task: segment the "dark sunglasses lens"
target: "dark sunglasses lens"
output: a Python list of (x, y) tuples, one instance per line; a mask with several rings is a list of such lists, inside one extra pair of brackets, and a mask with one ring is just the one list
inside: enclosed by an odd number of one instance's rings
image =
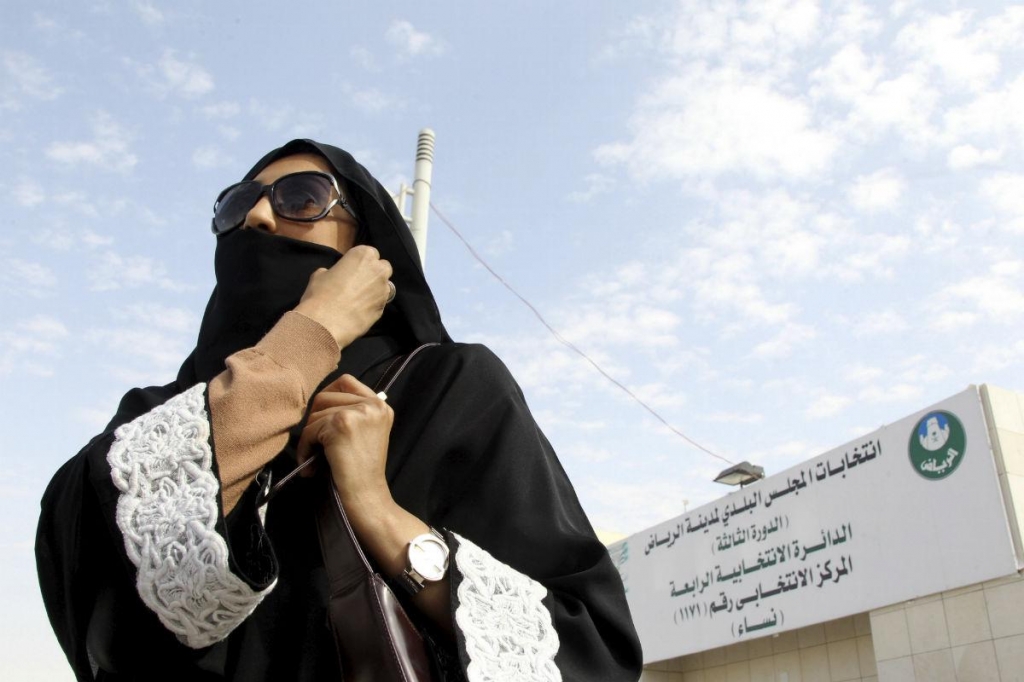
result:
[(214, 225), (218, 234), (234, 228), (241, 224), (258, 199), (262, 189), (260, 183), (250, 182), (243, 182), (227, 189), (217, 203), (214, 218)]
[(314, 174), (296, 174), (280, 178), (275, 185), (273, 195), (275, 211), (282, 217), (295, 220), (313, 220), (322, 217), (332, 199), (333, 185), (328, 177)]

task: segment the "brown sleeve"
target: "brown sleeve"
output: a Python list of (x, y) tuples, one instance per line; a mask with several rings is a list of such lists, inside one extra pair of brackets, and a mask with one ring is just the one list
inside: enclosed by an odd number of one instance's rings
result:
[(235, 353), (226, 360), (226, 369), (210, 382), (208, 395), (215, 454), (220, 476), (223, 511), (226, 516), (233, 508), (260, 469), (286, 446), (290, 429), (301, 420), (313, 392), (323, 379), (336, 367), (340, 357), (339, 347), (332, 335), (318, 323), (299, 313), (292, 311), (285, 314), (256, 346)]

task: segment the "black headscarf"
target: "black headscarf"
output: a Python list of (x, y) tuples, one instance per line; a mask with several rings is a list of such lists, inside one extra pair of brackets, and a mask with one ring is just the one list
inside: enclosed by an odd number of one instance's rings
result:
[[(341, 256), (332, 248), (276, 236), (271, 237), (254, 230), (237, 229), (219, 237), (214, 261), (217, 283), (204, 314), (195, 351), (184, 361), (176, 381), (181, 391), (198, 382), (207, 382), (223, 370), (225, 359), (233, 353), (256, 344), (285, 313), (297, 305), (313, 271), (333, 266)], [(362, 240), (375, 246), (392, 265), (397, 296), (386, 308), (384, 316), (364, 338), (355, 342), (345, 353), (344, 370), (359, 374), (357, 365), (384, 351), (383, 344), (406, 349), (425, 343), (450, 340), (440, 320), (439, 311), (425, 279), (414, 240), (388, 191), (347, 152), (332, 146), (306, 139), (294, 140), (264, 156), (243, 178), (251, 180), (271, 163), (285, 157), (309, 152), (323, 157), (346, 188), (349, 199), (356, 207)]]

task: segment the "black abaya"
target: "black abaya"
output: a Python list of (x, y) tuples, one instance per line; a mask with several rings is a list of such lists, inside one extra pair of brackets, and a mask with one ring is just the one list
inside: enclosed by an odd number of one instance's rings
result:
[[(129, 391), (111, 425), (58, 471), (44, 495), (37, 542), (37, 560), (43, 597), (58, 639), (80, 680), (339, 680), (340, 675), (326, 616), (326, 584), (311, 502), (313, 480), (296, 479), (262, 510), (255, 507), (259, 483), (253, 484), (227, 519), (222, 515), (205, 384), (223, 369), (226, 356), (253, 345), (297, 301), (309, 273), (338, 259), (325, 248), (237, 230), (218, 239), (218, 284), (204, 318), (197, 346), (171, 385)], [(427, 523), (446, 530), (451, 552), (452, 611), (457, 636), (453, 646), (431, 637), (450, 680), (636, 680), (642, 659), (618, 574), (583, 513), (569, 480), (505, 366), (485, 347), (452, 343), (444, 330), (405, 225), (383, 188), (342, 150), (306, 141), (295, 141), (263, 158), (247, 178), (278, 157), (309, 150), (322, 154), (347, 184), (369, 239), (392, 264), (399, 296), (379, 324), (344, 351), (338, 369), (323, 381), (348, 371), (371, 384), (393, 357), (427, 341), (441, 343), (420, 353), (388, 393), (395, 414), (385, 475), (396, 503)], [(268, 466), (273, 479), (294, 465), (287, 451)], [(239, 280), (238, 261), (267, 263)]]

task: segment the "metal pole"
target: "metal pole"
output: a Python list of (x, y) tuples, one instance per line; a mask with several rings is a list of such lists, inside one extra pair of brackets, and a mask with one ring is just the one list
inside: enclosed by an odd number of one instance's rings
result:
[(410, 228), (418, 249), (422, 266), (425, 271), (426, 257), (427, 225), (429, 216), (431, 184), (435, 137), (435, 132), (427, 127), (420, 131), (418, 138), (412, 193), (412, 203)]

